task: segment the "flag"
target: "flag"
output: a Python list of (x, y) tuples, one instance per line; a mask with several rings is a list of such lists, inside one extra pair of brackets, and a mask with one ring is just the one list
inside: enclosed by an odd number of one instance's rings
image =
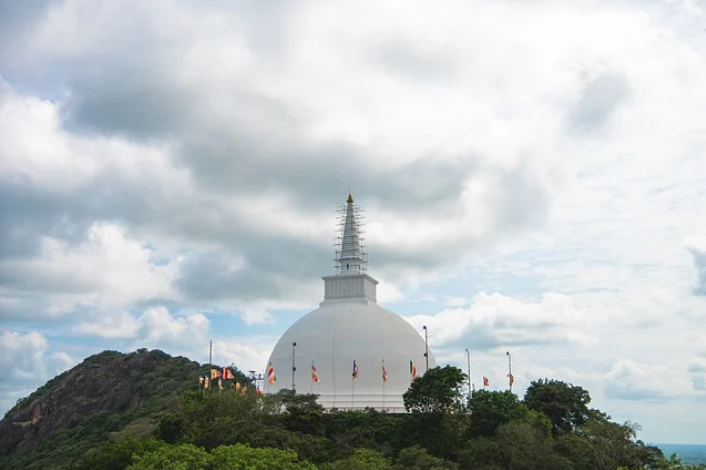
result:
[(218, 388), (221, 390), (223, 390), (222, 381), (221, 377), (220, 379), (219, 377), (218, 384)]
[(241, 387), (241, 384), (238, 382), (236, 382), (235, 386), (235, 390), (238, 391), (240, 391)]
[(203, 376), (199, 376), (199, 385), (202, 385), (204, 382), (204, 378)]
[(412, 381), (418, 378), (418, 373), (416, 367), (413, 362), (414, 361), (410, 360), (410, 376)]
[(235, 378), (233, 373), (232, 373), (230, 369), (224, 367), (222, 371), (222, 376), (224, 380), (228, 380), (233, 379)]
[(357, 362), (356, 360), (353, 360), (353, 364), (352, 379), (356, 379), (358, 377), (359, 371), (358, 367)]
[(514, 377), (512, 373), (509, 373), (509, 384), (511, 388), (514, 382)]
[(207, 389), (208, 389), (210, 384), (210, 380), (208, 376), (206, 376), (204, 380), (204, 388)]
[(241, 390), (241, 396), (245, 396), (245, 395), (247, 391), (247, 385), (245, 385)]
[(484, 387), (488, 387), (490, 386), (489, 383), (489, 379), (487, 377), (483, 376), (483, 385)]
[(311, 370), (312, 380), (317, 383), (319, 383), (319, 377), (317, 371), (317, 370), (313, 362), (312, 361)]
[(268, 367), (267, 374), (267, 379), (269, 384), (272, 385), (276, 382), (276, 377), (274, 368), (271, 362)]
[(257, 389), (257, 395), (260, 396), (263, 394), (263, 391), (259, 389)]
[(220, 371), (216, 369), (211, 369), (211, 380), (215, 379), (216, 378), (221, 377), (221, 371)]
[(388, 379), (388, 375), (383, 361), (382, 368), (382, 379), (384, 383), (386, 383)]

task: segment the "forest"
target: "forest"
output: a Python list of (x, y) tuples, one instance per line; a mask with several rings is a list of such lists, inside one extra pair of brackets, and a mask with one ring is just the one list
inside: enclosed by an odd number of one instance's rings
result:
[[(540, 379), (533, 381), (522, 398), (509, 391), (475, 391), (470, 398), (464, 386), (467, 377), (460, 369), (450, 366), (433, 368), (412, 383), (404, 398), (407, 413), (393, 414), (372, 410), (324, 410), (316, 401), (316, 396), (282, 389), (277, 395), (258, 395), (252, 385), (246, 393), (237, 392), (232, 381), (222, 389), (199, 390), (197, 377), (212, 366), (181, 361), (172, 371), (161, 355), (159, 369), (161, 376), (182, 377), (192, 382), (171, 387), (176, 390), (113, 410), (93, 411), (66, 428), (56, 430), (34, 442), (26, 434), (13, 440), (0, 436), (0, 468), (14, 469), (137, 470), (245, 469), (378, 470), (502, 469), (523, 470), (706, 469), (704, 465), (695, 467), (683, 465), (676, 456), (664, 456), (658, 448), (638, 440), (638, 424), (614, 422), (608, 414), (590, 407), (591, 398), (587, 389), (558, 380)], [(45, 387), (21, 402), (4, 417), (6, 422), (47, 397), (63, 380), (55, 380), (53, 386)], [(248, 379), (234, 367), (234, 374), (244, 383)], [(153, 371), (149, 380), (159, 380)]]

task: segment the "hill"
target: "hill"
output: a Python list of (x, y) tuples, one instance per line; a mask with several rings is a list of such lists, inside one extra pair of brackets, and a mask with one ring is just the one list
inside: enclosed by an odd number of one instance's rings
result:
[[(80, 457), (86, 450), (96, 446), (111, 435), (121, 432), (132, 436), (149, 435), (161, 415), (178, 406), (178, 396), (187, 389), (196, 389), (199, 374), (204, 374), (211, 366), (201, 366), (196, 362), (183, 357), (173, 357), (159, 350), (140, 350), (127, 354), (114, 351), (105, 351), (87, 358), (81, 363), (51, 380), (29, 396), (19, 401), (0, 421), (0, 463), (10, 460), (27, 464), (22, 468), (51, 468), (56, 461), (72, 461)], [(246, 379), (239, 372), (239, 378)]]

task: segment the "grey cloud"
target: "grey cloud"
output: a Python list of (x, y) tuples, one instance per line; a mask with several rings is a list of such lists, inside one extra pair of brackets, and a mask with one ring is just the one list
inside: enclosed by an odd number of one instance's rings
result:
[(664, 393), (658, 390), (652, 389), (636, 384), (632, 383), (629, 377), (614, 379), (608, 382), (604, 387), (605, 393), (607, 397), (622, 400), (637, 401), (648, 400), (661, 400), (667, 398)]
[(706, 375), (692, 375), (691, 380), (693, 389), (699, 391), (706, 391)]
[(706, 296), (706, 251), (701, 250), (698, 246), (688, 246), (687, 249), (693, 257), (695, 267), (697, 276), (697, 284), (694, 290), (694, 295)]
[(379, 46), (372, 52), (372, 56), (377, 58), (380, 65), (391, 73), (403, 80), (417, 80), (427, 82), (445, 82), (454, 80), (458, 73), (458, 63), (450, 52), (442, 50), (433, 50), (397, 40), (399, 41), (391, 41)]
[[(196, 186), (196, 196), (177, 195), (163, 196), (160, 175), (148, 173), (128, 178), (111, 168), (74, 191), (60, 196), (23, 184), (0, 182), (4, 229), (0, 235), (0, 260), (23, 259), (36, 255), (41, 235), (47, 235), (75, 245), (83, 241), (90, 225), (97, 221), (124, 224), (134, 236), (154, 235), (178, 239), (178, 251), (188, 254), (177, 287), (187, 303), (215, 299), (282, 299), (300, 290), (299, 279), (313, 280), (331, 271), (332, 248), (298, 240), (253, 226), (251, 219), (234, 217), (224, 208), (229, 200), (247, 201), (267, 193), (286, 192), (303, 214), (331, 211), (344, 200), (349, 186), (362, 206), (376, 204), (423, 223), (456, 218), (465, 181), (477, 174), (491, 179), (486, 206), (494, 208), (494, 231), (515, 230), (542, 222), (551, 201), (545, 185), (524, 166), (510, 171), (481, 165), (478, 155), (458, 155), (453, 159), (422, 159), (389, 172), (363, 158), (358, 147), (344, 143), (317, 144), (306, 139), (311, 124), (305, 110), (256, 91), (250, 81), (238, 76), (228, 83), (211, 81), (206, 71), (201, 82), (187, 84), (179, 80), (185, 39), (164, 34), (146, 17), (133, 18), (130, 37), (110, 29), (104, 34), (115, 35), (104, 47), (69, 57), (41, 57), (41, 75), (55, 77), (56, 87), (70, 90), (61, 107), (65, 130), (86, 135), (122, 136), (130, 140), (174, 144), (174, 163), (189, 172)], [(396, 247), (385, 249), (369, 246), (375, 269), (394, 281), (403, 267), (411, 265), (435, 268), (458, 261), (459, 255), (480, 243), (459, 232), (447, 246), (413, 252)], [(243, 18), (253, 20), (245, 30), (246, 41), (269, 67), (283, 67), (290, 18), (281, 11), (274, 20), (283, 30), (273, 37), (256, 25), (270, 21), (267, 11), (244, 2)], [(453, 73), (453, 62), (444, 54), (424, 54), (405, 44), (388, 44), (382, 53), (383, 62), (403, 73), (416, 73), (428, 79)], [(67, 280), (38, 279), (29, 272), (0, 273), (0, 280), (10, 294), (82, 290)], [(245, 258), (248, 274), (227, 271), (227, 259)], [(264, 6), (279, 11), (277, 1)]]
[(570, 113), (569, 120), (570, 128), (576, 132), (587, 132), (601, 127), (612, 115), (620, 104), (626, 100), (629, 94), (629, 84), (623, 76), (615, 74), (603, 74), (586, 84), (578, 101)]

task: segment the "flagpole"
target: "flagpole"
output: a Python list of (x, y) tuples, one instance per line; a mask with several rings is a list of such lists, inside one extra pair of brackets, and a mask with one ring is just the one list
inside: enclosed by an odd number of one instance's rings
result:
[[(354, 406), (354, 393), (355, 375), (352, 375), (352, 385), (351, 404), (351, 411), (353, 410)], [(354, 359), (354, 367), (356, 366), (356, 362)]]
[(313, 375), (314, 365), (314, 361), (312, 361), (311, 364), (312, 367), (311, 372), (311, 378), (310, 389), (310, 393), (313, 394), (313, 387), (314, 379)]
[(509, 372), (508, 373), (509, 387), (509, 391), (512, 391), (512, 370), (511, 355), (509, 351), (507, 351), (506, 354), (508, 358), (508, 368)]
[[(385, 379), (384, 375), (381, 376), (382, 380), (382, 408), (384, 411), (385, 407)], [(382, 367), (384, 371), (384, 359), (382, 359)]]

